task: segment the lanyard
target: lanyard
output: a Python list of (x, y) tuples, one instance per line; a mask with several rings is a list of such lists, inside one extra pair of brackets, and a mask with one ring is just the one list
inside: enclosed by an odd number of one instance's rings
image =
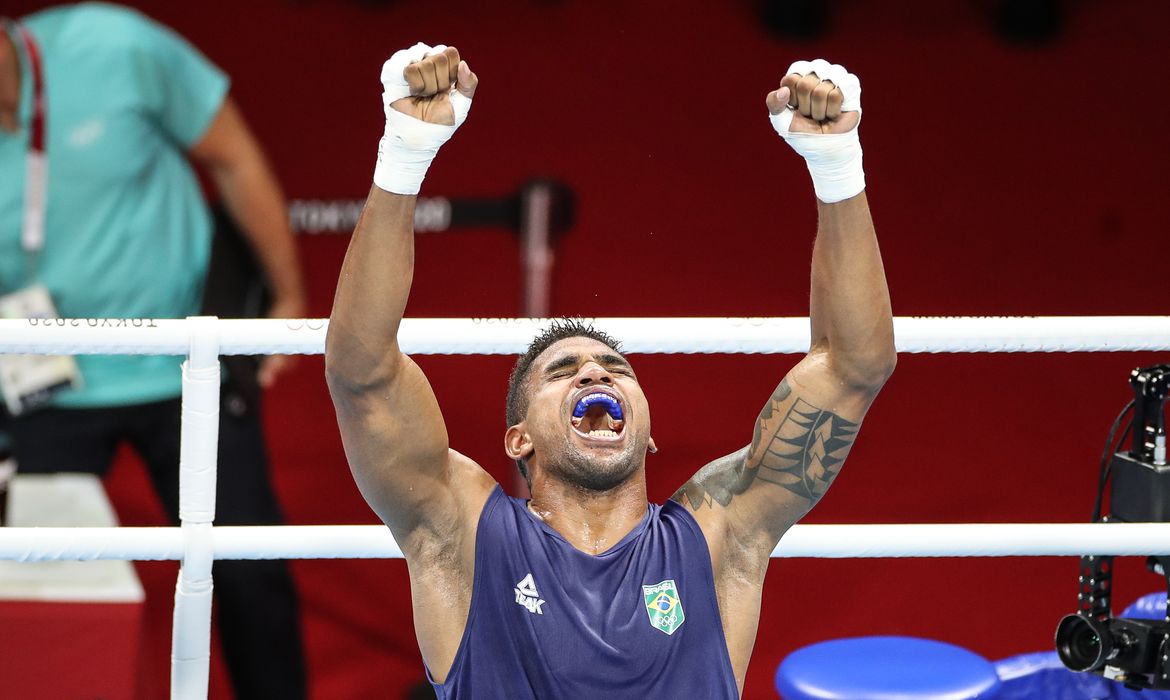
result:
[(32, 77), (32, 110), (29, 143), (26, 160), (26, 183), (21, 242), (23, 250), (30, 256), (30, 272), (32, 267), (32, 258), (44, 247), (46, 197), (48, 172), (47, 167), (45, 128), (46, 116), (42, 67), (39, 49), (31, 33), (23, 26), (16, 24), (16, 29), (22, 42)]

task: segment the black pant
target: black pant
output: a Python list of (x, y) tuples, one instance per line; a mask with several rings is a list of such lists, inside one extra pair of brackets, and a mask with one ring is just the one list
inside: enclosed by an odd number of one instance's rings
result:
[[(44, 409), (13, 419), (10, 426), (19, 473), (85, 472), (105, 476), (119, 442), (127, 441), (145, 461), (153, 487), (173, 523), (178, 523), (180, 400), (121, 407), (88, 409)], [(237, 698), (297, 699), (306, 697), (304, 664), (296, 593), (286, 560), (261, 560), (257, 561), (216, 561), (213, 567), (214, 589), (218, 604), (218, 623), (229, 672)], [(225, 405), (220, 421), (215, 522), (222, 525), (277, 525), (283, 520), (267, 474), (267, 458), (259, 417), (254, 409), (229, 411)]]

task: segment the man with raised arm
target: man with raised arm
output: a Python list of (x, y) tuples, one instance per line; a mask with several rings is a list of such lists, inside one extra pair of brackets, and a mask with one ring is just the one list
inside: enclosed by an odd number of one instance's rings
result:
[(387, 123), (367, 204), (353, 236), (339, 283), (327, 340), (327, 376), (349, 462), (359, 489), (399, 542), (408, 563), (417, 636), (425, 664), (439, 698), (738, 698), (743, 686), (759, 620), (761, 592), (770, 553), (786, 530), (818, 501), (841, 468), (865, 413), (896, 364), (889, 297), (866, 198), (858, 131), (861, 85), (845, 68), (822, 61), (795, 63), (766, 101), (775, 130), (806, 160), (816, 190), (819, 221), (812, 268), (810, 352), (781, 381), (759, 415), (750, 444), (701, 468), (665, 505), (647, 503), (645, 458), (654, 449), (648, 405), (635, 374), (615, 339), (585, 324), (562, 320), (540, 335), (518, 361), (509, 383), (505, 448), (530, 484), (531, 500), (509, 498), (475, 461), (450, 449), (442, 415), (424, 374), (399, 348), (397, 334), (412, 280), (414, 198), (434, 154), (466, 118), (478, 81), (454, 48), (419, 45), (395, 54), (382, 69)]

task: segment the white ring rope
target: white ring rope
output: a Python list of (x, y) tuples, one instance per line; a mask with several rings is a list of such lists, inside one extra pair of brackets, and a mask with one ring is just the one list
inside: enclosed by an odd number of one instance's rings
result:
[[(932, 524), (794, 525), (771, 556), (778, 558), (859, 558), (1131, 555), (1170, 555), (1170, 523), (1049, 524), (1004, 524)], [(214, 559), (335, 559), (401, 558), (403, 554), (387, 528), (378, 525), (318, 526), (219, 526), (212, 529)], [(184, 536), (179, 527), (140, 528), (116, 527), (112, 528), (0, 528), (0, 559), (27, 562), (77, 560), (181, 560), (184, 554)]]
[[(899, 317), (894, 319), (897, 350), (904, 353), (1149, 351), (1170, 349), (1170, 316), (1062, 317)], [(808, 318), (679, 318), (598, 318), (591, 321), (620, 340), (628, 353), (804, 353), (810, 347)], [(191, 319), (4, 319), (0, 321), (0, 353), (89, 354), (187, 354)], [(412, 318), (403, 320), (399, 335), (401, 347), (407, 354), (519, 354), (550, 319), (501, 318), (471, 319)], [(220, 343), (219, 354), (323, 354), (327, 319), (219, 319), (215, 323)]]

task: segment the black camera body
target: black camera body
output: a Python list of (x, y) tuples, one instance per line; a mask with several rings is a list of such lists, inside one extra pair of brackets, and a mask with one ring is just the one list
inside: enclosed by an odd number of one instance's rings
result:
[(1106, 677), (1136, 688), (1170, 689), (1170, 626), (1164, 621), (1122, 618), (1097, 619), (1074, 613), (1063, 618), (1058, 627), (1056, 636), (1058, 654), (1065, 666), (1074, 671), (1100, 673)]
[[(1170, 689), (1170, 600), (1162, 620), (1113, 618), (1111, 607), (1113, 556), (1086, 556), (1081, 559), (1077, 613), (1065, 616), (1056, 629), (1055, 642), (1058, 654), (1063, 664), (1072, 671), (1096, 673), (1135, 689)], [(1133, 408), (1131, 450), (1115, 452), (1107, 465), (1103, 457), (1094, 522), (1170, 522), (1170, 468), (1167, 464), (1164, 406), (1170, 390), (1170, 364), (1136, 369), (1129, 376), (1136, 397), (1119, 416), (1110, 434), (1106, 455), (1113, 449), (1113, 436), (1123, 417)], [(1170, 556), (1151, 556), (1146, 560), (1150, 570), (1162, 576), (1170, 595)], [(1102, 517), (1100, 512), (1105, 486), (1111, 476), (1113, 481), (1109, 516)]]
[(1144, 462), (1139, 458), (1127, 453), (1113, 454), (1110, 470), (1112, 475), (1111, 508), (1111, 520), (1127, 522), (1170, 522), (1170, 465), (1156, 465)]

